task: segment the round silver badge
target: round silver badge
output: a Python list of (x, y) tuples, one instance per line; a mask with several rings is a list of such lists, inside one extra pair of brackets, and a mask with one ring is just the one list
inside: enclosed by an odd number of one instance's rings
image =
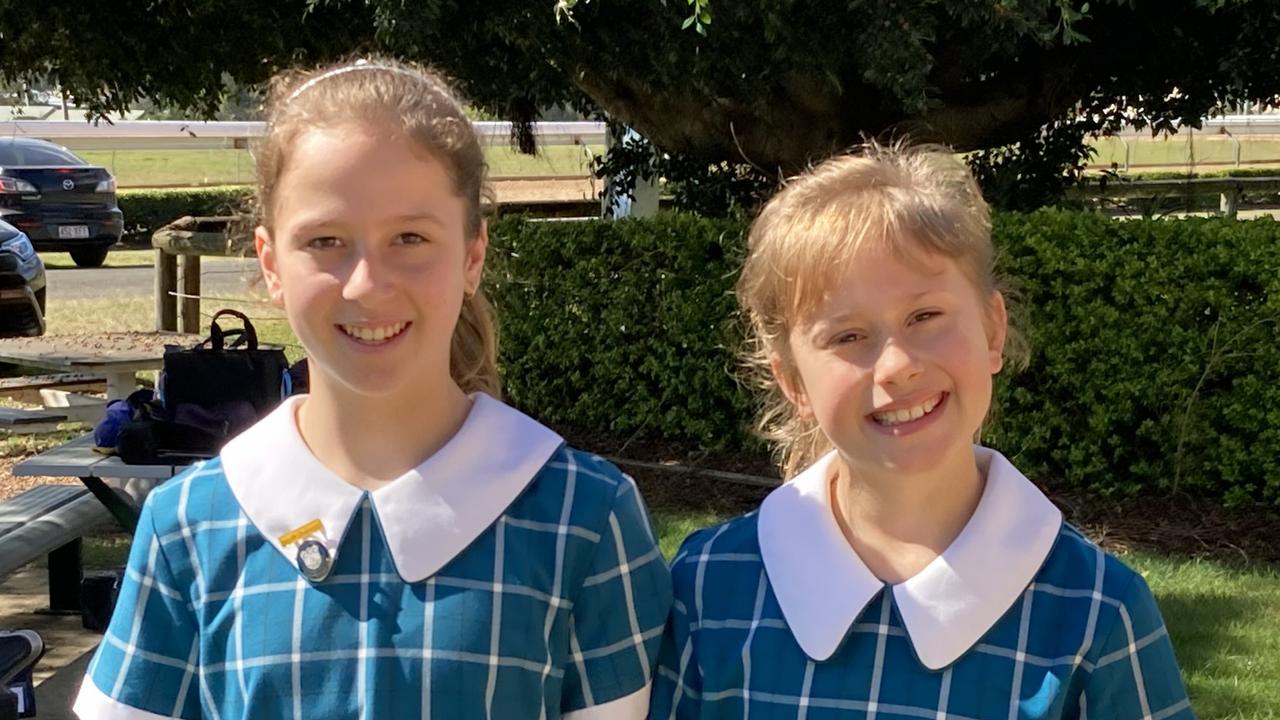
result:
[(311, 580), (318, 582), (324, 580), (332, 570), (332, 561), (331, 556), (326, 546), (317, 540), (309, 539), (300, 543), (297, 550), (297, 564), (302, 573)]
[(75, 182), (70, 179), (64, 179), (61, 184), (64, 190), (73, 190), (75, 187)]

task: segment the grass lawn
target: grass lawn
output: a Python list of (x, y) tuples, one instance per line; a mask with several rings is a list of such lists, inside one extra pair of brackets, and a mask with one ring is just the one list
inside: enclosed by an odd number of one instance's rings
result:
[(1280, 571), (1273, 567), (1170, 557), (1147, 552), (1131, 552), (1121, 557), (1144, 575), (1157, 597), (1187, 682), (1194, 709), (1200, 718), (1280, 718)]
[[(154, 265), (154, 250), (113, 250), (108, 253), (104, 267), (149, 267)], [(67, 252), (40, 252), (40, 256), (45, 265), (46, 269), (74, 269), (76, 265)]]
[[(1234, 162), (1235, 145), (1229, 137), (1195, 133), (1153, 138), (1126, 138), (1130, 148), (1131, 173), (1139, 171), (1138, 165), (1183, 166), (1201, 165), (1207, 163), (1230, 164)], [(1243, 163), (1272, 162), (1280, 166), (1280, 138), (1271, 137), (1259, 138), (1241, 137), (1240, 142), (1240, 159)], [(1115, 163), (1123, 168), (1125, 157), (1124, 141), (1114, 138), (1098, 138), (1092, 143), (1098, 152), (1090, 162), (1094, 165), (1108, 165)]]
[[(248, 149), (127, 149), (111, 151), (80, 151), (80, 155), (90, 162), (107, 167), (116, 177), (121, 187), (148, 187), (253, 183), (254, 161)], [(1199, 168), (1204, 170), (1224, 169), (1234, 162), (1234, 144), (1228, 137), (1195, 133), (1155, 138), (1127, 138), (1130, 149), (1131, 172), (1140, 172), (1142, 165), (1189, 168), (1207, 163), (1225, 164)], [(502, 144), (486, 148), (492, 178), (506, 177), (589, 174), (589, 157), (603, 153), (602, 146), (559, 146), (543, 148), (536, 156), (523, 155)], [(1280, 138), (1272, 136), (1254, 137), (1240, 137), (1240, 158), (1244, 163), (1257, 162), (1280, 167)], [(1090, 163), (1095, 166), (1124, 165), (1125, 145), (1119, 138), (1100, 138), (1091, 142), (1098, 152)]]
[[(82, 151), (77, 153), (88, 162), (106, 167), (115, 176), (120, 187), (146, 187), (188, 185), (249, 184), (254, 181), (254, 162), (249, 150), (223, 149), (175, 149), (169, 150), (128, 149), (111, 151)], [(523, 155), (507, 147), (488, 147), (486, 151), (491, 177), (518, 176), (575, 175), (589, 174), (589, 156), (603, 152), (600, 146), (554, 146), (544, 148), (535, 156)]]

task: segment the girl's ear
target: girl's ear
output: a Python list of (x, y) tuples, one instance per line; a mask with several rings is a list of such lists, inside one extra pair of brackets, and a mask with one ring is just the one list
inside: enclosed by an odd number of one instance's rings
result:
[(275, 307), (284, 308), (284, 302), (277, 262), (278, 258), (268, 230), (264, 226), (258, 225), (254, 231), (254, 243), (265, 285), (271, 302)]
[(990, 371), (993, 375), (999, 372), (1003, 366), (1003, 358), (1008, 326), (1007, 308), (1004, 299), (1003, 294), (998, 291), (993, 291), (989, 303), (988, 316), (986, 326)]
[(471, 241), (466, 248), (464, 263), (464, 286), (465, 292), (468, 297), (476, 293), (480, 285), (488, 244), (487, 221), (482, 219), (476, 238)]
[(786, 360), (777, 353), (770, 353), (770, 368), (773, 376), (779, 385), (784, 395), (802, 417), (812, 417), (812, 411), (802, 382), (788, 367)]

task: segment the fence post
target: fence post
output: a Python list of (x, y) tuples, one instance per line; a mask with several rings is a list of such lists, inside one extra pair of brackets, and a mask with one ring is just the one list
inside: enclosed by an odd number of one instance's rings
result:
[(177, 299), (174, 293), (177, 289), (177, 257), (160, 249), (155, 249), (155, 298), (156, 330), (163, 332), (167, 331), (172, 332), (177, 330)]
[(182, 333), (200, 333), (200, 273), (201, 261), (199, 255), (181, 255), (181, 286), (182, 290), (181, 309), (179, 328)]
[(1240, 193), (1240, 187), (1237, 185), (1229, 189), (1224, 190), (1221, 194), (1220, 199), (1220, 210), (1224, 217), (1233, 218), (1237, 217), (1237, 211)]

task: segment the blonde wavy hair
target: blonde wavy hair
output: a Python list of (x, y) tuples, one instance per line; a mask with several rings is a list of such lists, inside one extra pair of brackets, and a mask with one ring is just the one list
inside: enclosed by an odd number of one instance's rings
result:
[[(996, 273), (989, 208), (967, 167), (948, 150), (937, 146), (911, 146), (902, 141), (889, 144), (870, 142), (845, 155), (834, 157), (794, 178), (765, 205), (749, 231), (747, 257), (736, 290), (749, 327), (743, 362), (754, 384), (765, 393), (757, 425), (758, 432), (773, 444), (785, 478), (793, 477), (834, 447), (812, 417), (801, 414), (785, 395), (772, 367), (775, 358), (789, 385), (798, 386), (788, 340), (796, 319), (816, 306), (850, 261), (863, 252), (886, 251), (911, 262), (923, 252), (954, 259), (984, 300), (994, 292), (1010, 293)], [(1010, 326), (1005, 347), (1006, 361), (1015, 366), (1025, 363), (1025, 347), (1019, 334)]]
[[(357, 123), (397, 127), (445, 166), (458, 196), (466, 202), (466, 234), (473, 242), (482, 228), (484, 204), (492, 205), (493, 194), (486, 182), (488, 167), (477, 136), (460, 103), (443, 76), (426, 67), (386, 58), (373, 57), (307, 70), (286, 70), (270, 81), (266, 104), (267, 131), (254, 148), (258, 167), (255, 197), (256, 221), (271, 232), (276, 188), (297, 138), (307, 130)], [(498, 398), (501, 394), (497, 363), (497, 323), (495, 311), (481, 288), (465, 299), (450, 347), (450, 375), (464, 392), (483, 392)]]

